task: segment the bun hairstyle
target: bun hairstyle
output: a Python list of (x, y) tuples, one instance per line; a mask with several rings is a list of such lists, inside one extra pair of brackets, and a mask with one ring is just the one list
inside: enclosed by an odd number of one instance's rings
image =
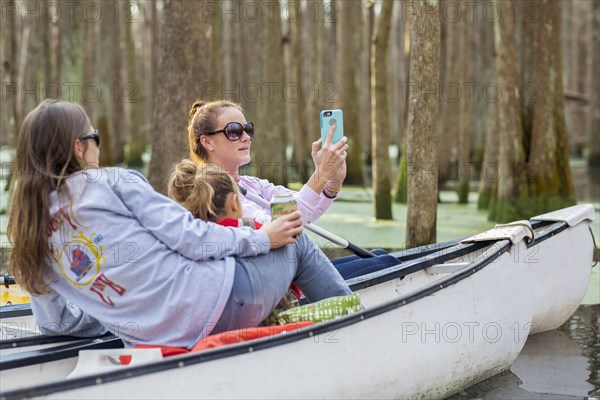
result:
[(243, 112), (241, 105), (228, 100), (219, 100), (207, 102), (203, 100), (197, 99), (191, 106), (188, 112), (188, 144), (190, 152), (190, 157), (192, 161), (201, 164), (209, 162), (208, 155), (205, 149), (201, 144), (200, 140), (200, 136), (209, 132), (212, 132), (218, 129), (215, 125), (221, 109), (231, 107)]
[(238, 192), (237, 185), (227, 173), (213, 164), (205, 164), (199, 165), (195, 162), (188, 159), (184, 159), (176, 165), (170, 177), (168, 187), (168, 196), (180, 204), (192, 213), (194, 217), (199, 218), (205, 221), (217, 222), (225, 213), (225, 206), (229, 194)]
[(193, 118), (198, 110), (199, 109), (203, 106), (207, 104), (205, 101), (201, 100), (196, 100), (191, 106), (188, 113), (188, 123), (191, 123)]

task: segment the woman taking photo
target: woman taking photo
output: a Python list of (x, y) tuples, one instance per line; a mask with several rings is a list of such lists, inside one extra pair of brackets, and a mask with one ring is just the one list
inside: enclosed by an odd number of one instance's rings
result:
[(303, 231), (299, 212), (282, 217), (258, 230), (223, 227), (197, 219), (180, 205), (153, 190), (144, 177), (137, 172), (118, 168), (98, 168), (100, 137), (80, 105), (47, 99), (28, 114), (23, 123), (16, 152), (8, 230), (8, 237), (12, 244), (11, 265), (17, 282), (30, 292), (33, 312), (43, 334), (95, 336), (109, 330), (121, 338), (126, 345), (149, 344), (191, 348), (197, 341), (212, 333), (258, 325), (273, 309), (293, 280), (311, 301), (348, 294), (350, 290), (332, 266), (314, 262), (299, 262), (295, 236)]
[[(200, 164), (210, 163), (216, 165), (230, 174), (233, 179), (249, 191), (270, 201), (275, 195), (294, 192), (282, 186), (277, 186), (265, 180), (250, 176), (239, 176), (239, 168), (251, 162), (250, 152), (255, 133), (254, 124), (246, 120), (240, 105), (226, 100), (204, 102), (199, 100), (194, 103), (189, 111), (188, 138), (191, 159)], [(334, 126), (329, 132), (325, 143), (321, 143), (321, 139), (313, 143), (311, 155), (315, 164), (315, 171), (307, 182), (296, 195), (296, 200), (304, 222), (313, 222), (326, 212), (336, 197), (346, 176), (347, 138), (345, 137), (335, 144), (331, 143), (334, 130)], [(248, 217), (263, 223), (271, 219), (270, 211), (241, 196), (244, 217)]]

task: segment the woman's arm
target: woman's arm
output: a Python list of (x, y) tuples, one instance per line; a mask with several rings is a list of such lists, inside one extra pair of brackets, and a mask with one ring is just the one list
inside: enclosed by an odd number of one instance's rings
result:
[[(303, 222), (314, 222), (326, 212), (333, 202), (335, 198), (328, 198), (322, 193), (318, 194), (306, 183), (298, 193), (283, 186), (273, 184), (267, 180), (257, 178), (248, 176), (240, 176), (239, 181), (240, 185), (244, 187), (252, 193), (270, 202), (275, 195), (291, 193), (295, 195), (299, 211), (301, 211)], [(271, 216), (270, 209), (261, 206), (242, 196), (241, 198), (242, 202), (243, 215), (263, 223), (271, 220)]]

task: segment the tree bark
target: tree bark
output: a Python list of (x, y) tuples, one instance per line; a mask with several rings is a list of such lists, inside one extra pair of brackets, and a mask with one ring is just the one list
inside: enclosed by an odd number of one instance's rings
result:
[(591, 85), (589, 107), (590, 111), (589, 116), (587, 144), (588, 148), (587, 155), (587, 162), (590, 167), (600, 167), (600, 2), (597, 1), (593, 3), (592, 18), (592, 34), (591, 43), (589, 47), (592, 53), (592, 62)]
[[(172, 165), (187, 155), (187, 141), (185, 112), (201, 91), (202, 82), (209, 80), (211, 54), (210, 51), (209, 24), (200, 20), (189, 23), (190, 15), (202, 15), (202, 3), (194, 1), (170, 0), (164, 3), (159, 65), (157, 73), (160, 77), (156, 84), (156, 97), (161, 100), (156, 102), (155, 113), (152, 132), (152, 156), (149, 168), (149, 180), (156, 190), (166, 193), (167, 181)], [(194, 41), (194, 46), (188, 45), (191, 37)], [(200, 55), (205, 62), (197, 62)], [(183, 84), (187, 90), (180, 90)]]
[(411, 91), (409, 100), (407, 160), (408, 170), (408, 190), (406, 247), (413, 247), (437, 242), (436, 240), (438, 177), (437, 160), (437, 137), (436, 128), (439, 104), (437, 96), (431, 95), (431, 90), (435, 93), (439, 80), (440, 23), (437, 17), (439, 13), (439, 3), (435, 1), (424, 2), (413, 0), (412, 5), (414, 11), (411, 22), (411, 49), (410, 82), (419, 90)]
[(407, 124), (408, 116), (408, 105), (410, 62), (410, 48), (406, 51), (405, 46), (407, 29), (410, 29), (410, 20), (407, 16), (406, 7), (408, 3), (404, 2), (397, 8), (401, 8), (402, 32), (399, 36), (401, 38), (400, 43), (402, 65), (401, 70), (401, 86), (400, 90), (401, 100), (401, 107), (398, 118), (402, 127), (399, 140), (399, 164), (394, 186), (394, 202), (406, 204), (408, 195), (407, 176), (407, 146), (408, 128)]
[[(2, 35), (0, 42), (2, 49), (0, 53), (2, 73), (3, 90), (6, 91), (7, 101), (0, 101), (0, 136), (0, 145), (10, 144), (15, 149), (20, 129), (21, 122), (18, 105), (19, 93), (21, 89), (18, 78), (18, 51), (16, 43), (17, 29), (16, 22), (17, 14), (15, 0), (9, 0), (4, 5), (6, 12), (6, 22), (0, 26), (0, 31)], [(8, 95), (9, 91), (16, 94)]]
[[(484, 119), (481, 125), (484, 134), (483, 149), (483, 156), (481, 164), (480, 175), (478, 203), (478, 209), (488, 209), (490, 204), (491, 195), (496, 186), (498, 179), (498, 153), (499, 149), (497, 124), (498, 120), (497, 109), (497, 104), (491, 96), (488, 96), (482, 86), (479, 86), (479, 99), (481, 110), (474, 118), (478, 117)], [(481, 64), (484, 71), (482, 78), (485, 83), (496, 81), (496, 72), (494, 56), (494, 22), (482, 19), (480, 22), (482, 31), (480, 51), (481, 51)], [(491, 3), (491, 1), (486, 1), (486, 5)]]
[[(526, 188), (522, 187), (525, 156), (523, 145), (523, 132), (521, 128), (521, 117), (516, 96), (518, 78), (516, 64), (516, 51), (515, 24), (513, 18), (499, 18), (495, 25), (495, 42), (497, 79), (498, 85), (503, 91), (498, 104), (498, 126), (500, 147), (499, 152), (499, 164), (500, 178), (498, 182), (497, 191), (492, 193), (489, 215), (490, 220), (503, 221), (515, 220), (519, 212), (518, 202), (526, 192)], [(495, 0), (497, 7), (503, 14), (508, 15), (511, 0)]]
[(301, 2), (298, 0), (289, 0), (289, 9), (298, 14), (289, 14), (290, 40), (291, 44), (289, 65), (290, 73), (290, 78), (289, 82), (299, 88), (298, 97), (292, 101), (288, 99), (290, 106), (289, 111), (291, 120), (293, 151), (293, 158), (298, 176), (298, 178), (301, 182), (305, 182), (310, 178), (308, 160), (310, 151), (309, 136), (306, 121), (307, 117), (305, 104), (307, 95), (304, 77), (305, 66), (304, 63), (304, 52), (306, 43), (303, 43), (305, 19), (310, 17), (302, 13)]
[(350, 167), (347, 172), (345, 184), (364, 185), (363, 172), (360, 121), (360, 100), (357, 83), (359, 70), (356, 66), (356, 61), (359, 57), (360, 41), (360, 28), (362, 24), (361, 7), (361, 1), (342, 1), (337, 3), (339, 8), (338, 38), (339, 38), (337, 59), (338, 63), (337, 70), (337, 80), (339, 84), (339, 108), (344, 111), (344, 124), (347, 128), (344, 133), (348, 138), (349, 149), (348, 150), (347, 163)]
[[(457, 16), (457, 19), (442, 18), (441, 23), (445, 25), (444, 30), (446, 34), (445, 47), (442, 74), (442, 79), (439, 98), (441, 114), (438, 137), (439, 142), (438, 153), (439, 169), (438, 173), (439, 187), (449, 180), (458, 179), (457, 156), (459, 137), (461, 108), (460, 103), (463, 93), (460, 55), (462, 34), (460, 21)], [(442, 5), (452, 0), (441, 0)], [(459, 18), (467, 18), (464, 14)]]
[(288, 168), (285, 151), (287, 142), (286, 121), (286, 100), (283, 95), (285, 84), (285, 76), (282, 31), (281, 12), (278, 1), (271, 4), (269, 8), (264, 8), (266, 20), (263, 22), (265, 38), (264, 47), (266, 58), (263, 66), (264, 80), (263, 96), (260, 101), (261, 113), (268, 122), (261, 130), (263, 143), (260, 148), (257, 164), (260, 173), (260, 177), (264, 178), (277, 185), (288, 185)]
[[(470, 38), (474, 34), (470, 28), (471, 22), (467, 13), (464, 13), (458, 26), (461, 32), (461, 75), (460, 83), (463, 90), (459, 101), (460, 113), (458, 144), (458, 156), (459, 186), (458, 190), (459, 204), (467, 204), (469, 195), (469, 184), (471, 176), (471, 122), (470, 114), (471, 108), (471, 101), (467, 83), (471, 81), (471, 71)], [(460, 3), (466, 11), (467, 2)]]
[(530, 123), (525, 125), (531, 126), (531, 131), (524, 134), (531, 137), (531, 145), (527, 161), (531, 167), (529, 185), (529, 205), (527, 212), (541, 213), (573, 204), (576, 200), (569, 161), (568, 137), (565, 123), (564, 104), (563, 71), (561, 53), (554, 50), (561, 48), (561, 3), (546, 0), (536, 3), (540, 21), (536, 24), (537, 52), (536, 62), (532, 64), (534, 81), (539, 91), (539, 96), (533, 105)]
[[(138, 56), (134, 42), (133, 23), (125, 22), (124, 26), (125, 32), (125, 56), (127, 61), (125, 67), (127, 79), (125, 88), (126, 92), (125, 104), (125, 110), (127, 114), (128, 125), (126, 129), (129, 136), (128, 145), (128, 151), (126, 154), (126, 164), (132, 166), (143, 166), (142, 155), (145, 151), (146, 139), (143, 129), (144, 115), (144, 101), (148, 101), (148, 98), (142, 98), (142, 86), (138, 77), (137, 65), (136, 60)], [(138, 19), (137, 23), (142, 23)]]
[(366, 150), (364, 156), (366, 169), (368, 170), (364, 177), (372, 180), (372, 155), (371, 151), (372, 147), (372, 134), (371, 130), (372, 126), (371, 111), (370, 113), (371, 103), (371, 81), (373, 73), (371, 69), (371, 60), (372, 56), (371, 51), (371, 38), (373, 34), (375, 23), (375, 5), (374, 1), (367, 1), (367, 8), (364, 19), (365, 20), (363, 32), (363, 46), (364, 50), (361, 56), (361, 64), (363, 70), (361, 76), (361, 109), (364, 113), (363, 124), (363, 129), (365, 133), (363, 137), (363, 146)]
[(371, 79), (371, 89), (372, 151), (374, 156), (372, 173), (373, 179), (374, 211), (376, 219), (392, 220), (391, 177), (389, 154), (390, 135), (389, 130), (389, 108), (387, 78), (387, 57), (393, 6), (393, 1), (388, 0), (382, 2), (381, 11), (376, 24), (371, 43), (371, 70), (374, 72)]

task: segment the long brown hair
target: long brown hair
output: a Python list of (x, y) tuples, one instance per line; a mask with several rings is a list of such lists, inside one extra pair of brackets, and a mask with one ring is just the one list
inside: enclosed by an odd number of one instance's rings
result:
[(194, 215), (194, 217), (207, 221), (218, 222), (226, 212), (225, 207), (228, 195), (231, 193), (238, 194), (237, 185), (227, 173), (216, 166), (211, 164), (206, 164), (200, 165), (188, 159), (185, 159), (178, 163), (171, 175), (168, 186), (168, 196), (180, 204)]
[[(57, 191), (70, 197), (67, 186), (63, 184), (66, 178), (72, 174), (85, 168), (83, 161), (77, 158), (74, 151), (76, 140), (90, 129), (91, 123), (83, 108), (77, 104), (54, 100), (44, 100), (27, 115), (22, 125), (15, 156), (11, 189), (10, 212), (7, 231), (8, 239), (13, 244), (10, 258), (12, 270), (16, 280), (26, 290), (35, 295), (47, 293), (47, 285), (44, 279), (49, 267), (48, 258), (50, 254), (49, 244), (48, 225), (50, 221), (50, 192)], [(87, 150), (87, 144), (84, 140), (83, 144)]]
[(221, 109), (231, 107), (243, 112), (241, 105), (228, 100), (220, 100), (208, 102), (201, 100), (197, 100), (192, 105), (188, 113), (188, 144), (190, 152), (190, 158), (198, 164), (202, 164), (208, 162), (208, 154), (200, 142), (200, 136), (207, 133), (220, 129), (215, 127), (217, 119)]

